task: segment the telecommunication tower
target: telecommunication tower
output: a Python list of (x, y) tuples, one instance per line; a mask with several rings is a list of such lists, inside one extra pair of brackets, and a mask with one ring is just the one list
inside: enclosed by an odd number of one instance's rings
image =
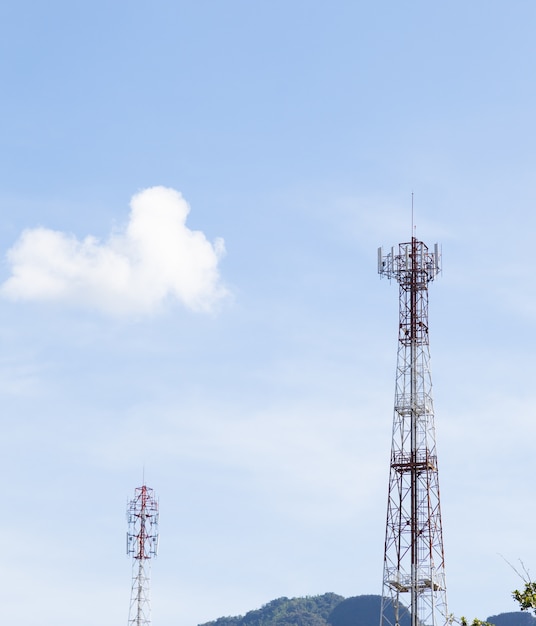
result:
[(153, 490), (145, 485), (135, 489), (135, 497), (128, 502), (127, 509), (128, 528), (127, 533), (127, 555), (133, 557), (132, 568), (132, 586), (128, 625), (133, 626), (149, 626), (151, 622), (150, 615), (150, 567), (151, 559), (157, 555), (158, 541), (158, 502), (155, 497)]
[(440, 255), (437, 243), (431, 253), (424, 243), (412, 237), (410, 242), (400, 244), (385, 255), (380, 247), (378, 253), (378, 270), (381, 276), (396, 280), (399, 285), (399, 329), (395, 395), (383, 573), (382, 605), (380, 626), (446, 626), (451, 620), (448, 614), (447, 607), (440, 501), (430, 366), (428, 323), (428, 283), (434, 280), (440, 270)]

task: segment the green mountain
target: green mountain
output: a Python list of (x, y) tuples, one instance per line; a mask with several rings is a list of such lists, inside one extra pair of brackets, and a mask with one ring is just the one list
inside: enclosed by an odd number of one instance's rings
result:
[(486, 621), (490, 622), (496, 626), (536, 626), (536, 618), (528, 612), (511, 612), (507, 613), (503, 613), (498, 615), (489, 616)]
[[(229, 617), (222, 617), (198, 626), (378, 626), (379, 622), (381, 602), (381, 595), (364, 595), (347, 598), (333, 593), (327, 593), (322, 595), (297, 598), (291, 598), (281, 597), (266, 604), (259, 609), (250, 611), (243, 616)], [(536, 626), (536, 618), (525, 612), (513, 612), (488, 617), (487, 621), (498, 626)], [(408, 616), (401, 626), (410, 626)]]
[[(378, 626), (380, 613), (381, 597), (376, 595), (365, 595), (348, 598), (332, 593), (327, 593), (323, 595), (289, 599), (285, 597), (279, 598), (270, 602), (259, 609), (248, 612), (244, 616), (230, 617), (221, 617), (214, 621), (208, 622), (198, 626)], [(410, 626), (408, 621), (401, 626)]]
[(248, 612), (245, 616), (231, 617), (223, 617), (199, 626), (327, 626), (327, 619), (337, 605), (344, 601), (343, 597), (332, 593), (328, 593), (321, 596), (298, 598), (291, 599), (284, 597), (273, 600), (259, 609)]

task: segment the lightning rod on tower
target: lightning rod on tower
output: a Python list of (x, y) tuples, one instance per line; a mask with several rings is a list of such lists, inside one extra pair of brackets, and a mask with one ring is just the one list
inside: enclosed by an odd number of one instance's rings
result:
[(451, 622), (447, 609), (444, 556), (436, 448), (428, 331), (428, 285), (440, 272), (440, 255), (437, 243), (432, 253), (424, 243), (413, 236), (410, 242), (400, 244), (385, 255), (382, 249), (378, 249), (378, 270), (381, 275), (399, 282), (399, 324), (397, 364), (384, 557), (381, 619), (380, 626), (445, 626)]
[(149, 626), (151, 622), (150, 591), (150, 567), (151, 559), (157, 556), (158, 542), (158, 521), (159, 517), (158, 504), (152, 489), (144, 485), (135, 489), (135, 497), (127, 503), (127, 520), (128, 524), (127, 537), (127, 555), (132, 557), (132, 585), (128, 626)]

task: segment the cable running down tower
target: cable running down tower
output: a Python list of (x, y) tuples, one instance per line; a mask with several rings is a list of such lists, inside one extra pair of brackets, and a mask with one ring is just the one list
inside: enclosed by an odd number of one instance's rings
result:
[(158, 542), (158, 502), (154, 496), (153, 489), (144, 486), (135, 489), (135, 497), (127, 504), (127, 519), (128, 523), (127, 538), (127, 555), (133, 557), (132, 568), (132, 585), (128, 626), (150, 626), (151, 621), (150, 614), (150, 560), (157, 556)]
[(385, 255), (380, 247), (378, 251), (378, 270), (381, 275), (399, 282), (399, 329), (395, 395), (383, 573), (382, 605), (380, 626), (446, 626), (450, 621), (447, 609), (444, 558), (431, 377), (429, 365), (428, 306), (428, 283), (434, 280), (440, 270), (440, 256), (437, 243), (431, 253), (424, 243), (412, 237), (411, 242), (400, 244)]

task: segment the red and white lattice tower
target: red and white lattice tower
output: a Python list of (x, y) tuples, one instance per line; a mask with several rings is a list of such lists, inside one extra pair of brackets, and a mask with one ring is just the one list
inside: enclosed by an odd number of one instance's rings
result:
[(384, 557), (381, 626), (445, 626), (451, 621), (447, 609), (444, 559), (431, 377), (429, 363), (428, 306), (428, 285), (440, 271), (440, 256), (437, 243), (432, 253), (424, 243), (413, 237), (409, 243), (402, 243), (386, 254), (378, 249), (378, 270), (380, 274), (399, 283), (399, 322), (397, 367)]
[(150, 567), (151, 559), (157, 555), (158, 541), (158, 502), (154, 496), (153, 489), (143, 486), (135, 489), (135, 497), (127, 504), (127, 519), (128, 523), (127, 538), (127, 554), (133, 558), (132, 571), (132, 586), (128, 625), (133, 626), (149, 626), (151, 622), (150, 597)]

